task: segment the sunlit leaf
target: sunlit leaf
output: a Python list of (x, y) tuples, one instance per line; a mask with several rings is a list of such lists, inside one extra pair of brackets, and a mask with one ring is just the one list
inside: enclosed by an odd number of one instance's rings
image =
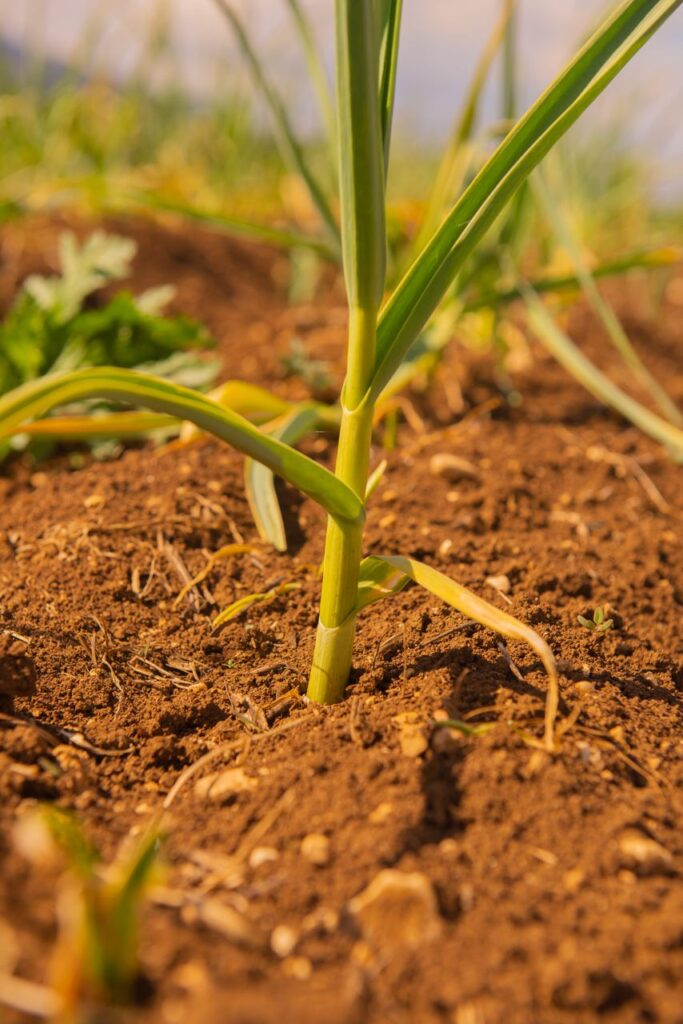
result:
[(532, 628), (491, 604), (440, 572), (414, 559), (401, 556), (380, 556), (374, 555), (362, 561), (358, 600), (358, 610), (400, 590), (411, 580), (428, 590), (467, 617), (510, 639), (522, 641), (529, 645), (540, 658), (547, 672), (549, 681), (545, 715), (545, 745), (553, 750), (553, 733), (559, 698), (559, 687), (556, 663), (549, 646)]
[(164, 414), (187, 420), (227, 442), (244, 454), (257, 459), (319, 503), (331, 514), (344, 519), (356, 520), (363, 517), (363, 504), (352, 490), (325, 468), (303, 454), (260, 431), (246, 419), (198, 392), (142, 374), (113, 368), (97, 368), (44, 378), (27, 384), (0, 398), (0, 437), (18, 433), (25, 422), (40, 416), (55, 407), (86, 398), (100, 398), (132, 405), (140, 405)]

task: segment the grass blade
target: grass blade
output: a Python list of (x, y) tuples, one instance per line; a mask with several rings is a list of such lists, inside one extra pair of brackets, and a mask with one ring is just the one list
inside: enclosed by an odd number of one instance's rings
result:
[(276, 228), (228, 216), (216, 211), (205, 211), (178, 200), (169, 199), (151, 192), (140, 190), (127, 190), (123, 196), (141, 207), (177, 215), (182, 218), (202, 224), (206, 228), (219, 232), (263, 242), (285, 249), (305, 248), (316, 252), (328, 259), (338, 263), (339, 255), (338, 239), (334, 245), (322, 239), (294, 231)]
[(429, 244), (407, 272), (384, 309), (379, 321), (375, 370), (367, 398), (372, 399), (378, 395), (429, 318), (457, 273), (513, 195), (540, 161), (662, 24), (681, 4), (683, 0), (625, 0), (555, 81), (510, 132), (464, 193)]
[(683, 431), (649, 410), (620, 389), (595, 367), (592, 363), (560, 328), (538, 297), (529, 286), (520, 285), (525, 298), (529, 326), (542, 343), (565, 369), (601, 402), (613, 409), (646, 434), (666, 447), (677, 461), (683, 462)]
[(249, 67), (253, 80), (268, 106), (273, 118), (278, 144), (283, 157), (293, 173), (300, 177), (332, 240), (337, 244), (339, 237), (339, 231), (333, 214), (323, 190), (314, 175), (289, 120), (286, 108), (270, 83), (242, 22), (227, 0), (215, 0), (216, 5), (231, 26), (243, 55)]
[(99, 398), (144, 407), (191, 422), (225, 441), (244, 454), (260, 461), (320, 504), (333, 516), (356, 522), (363, 517), (363, 504), (354, 492), (325, 468), (303, 454), (260, 431), (246, 419), (202, 394), (172, 383), (139, 373), (107, 367), (83, 370), (39, 379), (14, 390), (0, 399), (0, 437), (20, 432), (23, 422), (42, 415), (52, 408), (86, 398)]
[[(645, 250), (639, 250), (616, 259), (599, 263), (590, 270), (594, 280), (620, 275), (634, 269), (654, 269), (672, 266), (683, 261), (683, 249), (675, 246), (666, 246)], [(517, 285), (509, 288), (485, 289), (476, 292), (472, 298), (466, 300), (462, 308), (463, 313), (477, 311), (483, 308), (494, 308), (520, 300), (523, 292)], [(527, 283), (537, 294), (571, 292), (579, 291), (581, 286), (577, 274), (562, 274), (532, 279)]]
[(553, 655), (548, 645), (535, 631), (512, 616), (479, 597), (469, 590), (438, 571), (414, 559), (400, 556), (375, 556), (364, 559), (361, 569), (361, 585), (359, 589), (359, 607), (364, 607), (386, 596), (396, 593), (412, 580), (446, 602), (462, 614), (488, 628), (510, 639), (522, 641), (529, 645), (541, 659), (548, 675), (548, 695), (546, 700), (544, 741), (548, 750), (554, 749), (554, 727), (559, 701), (559, 686), (557, 669)]
[[(246, 459), (245, 464), (245, 490), (252, 515), (260, 537), (274, 546), (276, 550), (283, 552), (287, 550), (287, 539), (273, 474), (269, 468), (254, 459)], [(283, 442), (294, 445), (318, 426), (319, 416), (315, 407), (305, 406), (289, 413), (270, 427), (269, 433)]]
[(381, 33), (379, 95), (379, 105), (385, 174), (385, 180), (388, 173), (395, 92), (402, 9), (403, 0), (386, 0), (383, 13), (383, 23), (379, 25)]
[(114, 412), (112, 413), (94, 413), (90, 415), (80, 415), (51, 417), (24, 425), (21, 432), (35, 438), (50, 439), (74, 442), (86, 441), (94, 439), (133, 439), (143, 437), (151, 431), (158, 430), (180, 430), (180, 421), (175, 418), (154, 413), (134, 412)]
[(483, 91), (494, 60), (513, 15), (515, 0), (504, 0), (500, 15), (485, 45), (471, 79), (460, 111), (454, 125), (449, 142), (438, 168), (434, 185), (428, 201), (425, 217), (415, 244), (416, 251), (420, 252), (436, 229), (448, 202), (452, 200), (464, 183), (471, 160), (472, 152), (468, 144), (471, 139), (477, 120)]
[(556, 237), (567, 253), (574, 267), (575, 273), (585, 296), (604, 327), (611, 342), (625, 363), (665, 416), (678, 426), (683, 425), (683, 417), (675, 404), (644, 364), (635, 350), (622, 325), (611, 306), (603, 297), (583, 256), (579, 243), (562, 212), (556, 196), (552, 194), (542, 174), (538, 172), (532, 177), (532, 188)]
[(264, 592), (246, 595), (232, 603), (215, 617), (212, 624), (212, 630), (216, 630), (228, 622), (233, 620), (254, 605), (269, 601), (285, 593), (300, 589), (301, 583), (281, 583)]
[(316, 43), (310, 20), (298, 0), (286, 0), (296, 29), (300, 38), (306, 61), (309, 77), (314, 89), (330, 143), (333, 148), (336, 144), (336, 118), (333, 99), (322, 59)]

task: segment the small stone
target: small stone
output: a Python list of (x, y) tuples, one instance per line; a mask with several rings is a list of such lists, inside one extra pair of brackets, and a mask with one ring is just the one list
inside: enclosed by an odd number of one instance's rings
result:
[(464, 479), (477, 480), (480, 474), (476, 467), (464, 458), (448, 453), (438, 453), (431, 457), (429, 463), (429, 470), (432, 475), (440, 476), (451, 482), (456, 482)]
[(375, 807), (370, 813), (367, 820), (372, 824), (383, 824), (392, 817), (394, 810), (394, 805), (390, 802), (382, 802)]
[(406, 712), (396, 715), (394, 719), (400, 729), (399, 741), (402, 753), (406, 756), (417, 757), (424, 753), (428, 747), (428, 739), (422, 722), (416, 712)]
[(282, 970), (284, 974), (296, 980), (303, 981), (308, 980), (312, 973), (312, 966), (311, 962), (308, 958), (299, 956), (293, 956), (283, 960), (282, 965)]
[(585, 872), (580, 868), (576, 867), (568, 870), (563, 877), (563, 886), (568, 892), (575, 893), (581, 888), (585, 879)]
[(453, 546), (453, 540), (449, 538), (443, 540), (439, 546), (438, 552), (441, 557), (445, 557), (451, 550)]
[(327, 865), (329, 862), (331, 854), (330, 841), (328, 837), (319, 833), (312, 833), (307, 835), (302, 839), (301, 846), (301, 854), (310, 863), (320, 867)]
[(506, 595), (510, 593), (511, 588), (511, 584), (508, 576), (503, 574), (498, 575), (493, 575), (486, 578), (485, 582), (490, 586), (497, 590), (500, 593)]
[(647, 876), (670, 873), (673, 868), (673, 858), (671, 854), (663, 845), (636, 829), (628, 829), (620, 836), (618, 842), (621, 867), (633, 870), (640, 876)]
[(334, 909), (324, 906), (320, 906), (313, 911), (304, 918), (302, 924), (303, 930), (308, 933), (325, 934), (330, 934), (336, 930), (339, 924), (339, 914)]
[(525, 777), (532, 778), (541, 773), (549, 764), (550, 758), (547, 752), (542, 750), (535, 750), (531, 753), (524, 770)]
[(231, 906), (215, 898), (207, 898), (196, 906), (186, 905), (181, 909), (181, 916), (186, 923), (191, 923), (184, 917), (201, 921), (210, 929), (222, 935), (230, 941), (242, 946), (251, 948), (260, 947), (265, 944), (265, 937), (250, 921)]
[(103, 505), (105, 501), (104, 495), (94, 493), (85, 498), (83, 503), (86, 509), (91, 509), (99, 507)]
[(436, 938), (441, 930), (441, 922), (435, 893), (431, 881), (421, 873), (407, 873), (387, 868), (379, 872), (366, 888), (349, 902), (348, 909), (357, 922), (366, 942), (375, 949), (392, 950), (403, 948), (416, 948)]
[(396, 519), (396, 515), (393, 513), (388, 513), (382, 517), (379, 521), (379, 526), (381, 529), (385, 529), (389, 527), (395, 523)]
[(257, 784), (255, 779), (247, 775), (243, 769), (238, 767), (211, 773), (200, 779), (195, 786), (195, 792), (198, 797), (214, 801), (219, 801), (227, 797), (252, 790)]
[(249, 865), (252, 869), (256, 869), (266, 864), (275, 862), (279, 856), (278, 850), (272, 847), (262, 846), (254, 848), (249, 856)]
[(292, 928), (286, 925), (278, 925), (273, 930), (271, 934), (270, 943), (271, 948), (275, 955), (283, 959), (291, 955), (296, 947), (299, 939), (298, 933)]
[(626, 739), (624, 729), (622, 725), (617, 725), (609, 730), (609, 735), (620, 744), (625, 745)]

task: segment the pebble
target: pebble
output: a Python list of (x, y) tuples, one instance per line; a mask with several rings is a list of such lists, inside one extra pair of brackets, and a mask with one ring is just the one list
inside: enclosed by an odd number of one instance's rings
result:
[(195, 792), (198, 797), (217, 801), (229, 796), (253, 789), (256, 785), (256, 780), (246, 774), (243, 768), (230, 768), (220, 771), (211, 773), (201, 778), (195, 785)]
[(502, 594), (509, 595), (511, 588), (511, 584), (507, 575), (500, 574), (502, 575), (493, 575), (486, 578), (485, 582)]
[(394, 810), (394, 805), (390, 802), (385, 801), (377, 805), (370, 813), (367, 820), (372, 824), (383, 824), (393, 816)]
[(298, 933), (292, 928), (286, 925), (278, 925), (273, 930), (271, 934), (270, 943), (271, 948), (275, 955), (283, 959), (291, 955), (296, 947), (299, 939)]
[(357, 922), (365, 941), (373, 948), (385, 950), (396, 950), (402, 948), (417, 948), (437, 937), (441, 930), (441, 920), (433, 885), (426, 876), (418, 872), (408, 873), (392, 869), (386, 869), (379, 872), (366, 888), (349, 902), (348, 909)]
[(290, 977), (300, 981), (304, 981), (309, 979), (312, 973), (312, 966), (311, 962), (308, 958), (299, 956), (292, 956), (283, 960), (282, 965), (282, 969), (283, 973)]
[(622, 867), (634, 870), (639, 876), (648, 876), (671, 873), (673, 866), (673, 856), (663, 845), (636, 829), (627, 829), (619, 838), (618, 842), (620, 863)]
[(272, 863), (278, 859), (279, 855), (278, 850), (273, 847), (260, 846), (254, 848), (249, 855), (249, 865), (252, 869), (256, 869), (265, 864)]
[(394, 719), (400, 729), (399, 742), (403, 756), (418, 757), (428, 749), (428, 738), (425, 732), (423, 723), (415, 712), (406, 712), (396, 715)]
[(330, 861), (331, 853), (330, 841), (328, 837), (319, 833), (312, 833), (307, 835), (302, 839), (301, 846), (301, 854), (310, 863), (320, 867), (327, 865)]
[(440, 476), (451, 482), (456, 482), (463, 479), (478, 480), (480, 475), (478, 469), (472, 463), (465, 459), (449, 453), (438, 453), (431, 457), (429, 463), (430, 473), (435, 476)]

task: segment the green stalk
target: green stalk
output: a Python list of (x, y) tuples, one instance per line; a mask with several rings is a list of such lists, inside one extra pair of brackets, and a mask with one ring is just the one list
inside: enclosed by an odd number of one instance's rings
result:
[[(377, 87), (379, 68), (378, 37), (373, 0), (337, 0), (337, 74), (342, 246), (349, 311), (347, 373), (342, 398), (342, 414), (335, 476), (364, 501), (367, 481), (372, 429), (373, 403), (365, 400), (374, 370), (377, 316), (385, 281), (386, 232), (384, 214), (384, 165), (382, 128)], [(351, 667), (364, 522), (328, 517), (319, 623), (308, 689), (309, 699), (330, 704), (342, 698)]]

